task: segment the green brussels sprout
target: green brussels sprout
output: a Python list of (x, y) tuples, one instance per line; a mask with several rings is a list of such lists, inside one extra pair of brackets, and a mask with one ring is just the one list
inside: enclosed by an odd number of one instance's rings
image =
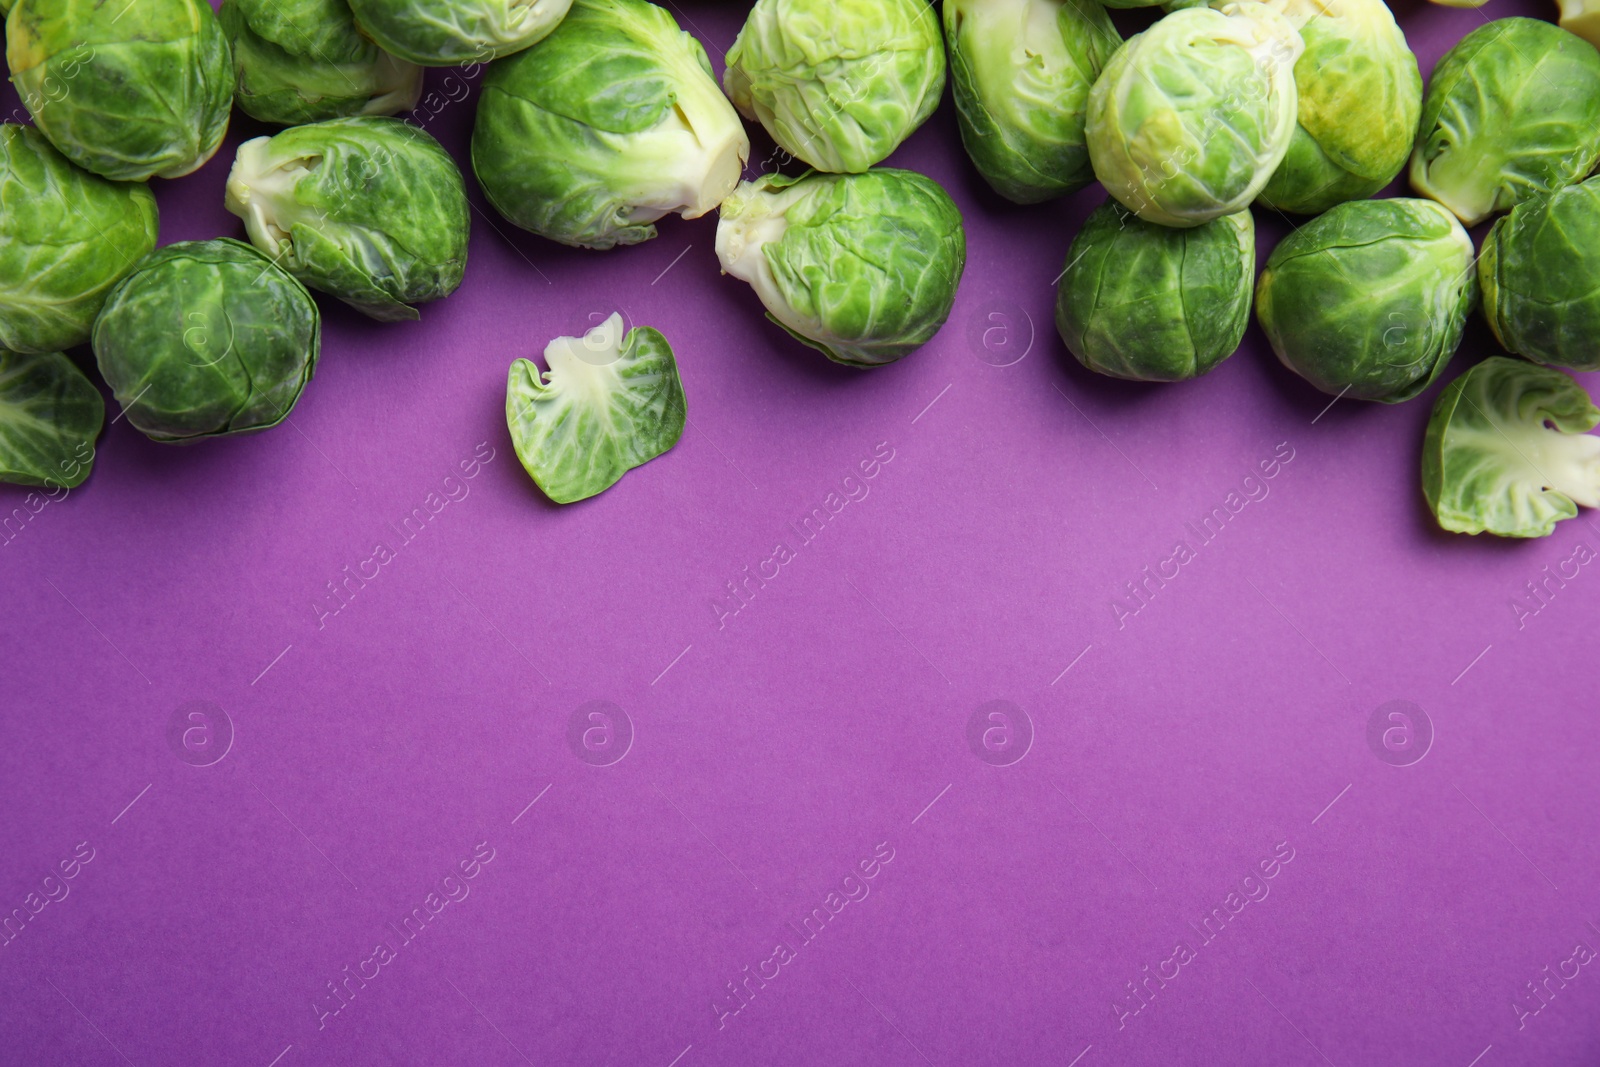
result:
[(520, 462), (542, 491), (556, 503), (568, 503), (594, 496), (617, 482), (624, 474), (673, 448), (686, 424), (686, 401), (671, 347), (660, 332), (645, 326), (624, 331), (621, 314), (614, 314), (581, 338), (557, 337), (544, 350), (547, 373), (527, 358), (514, 360), (509, 371), (506, 404), (507, 425)]
[(1587, 433), (1600, 423), (1600, 411), (1576, 382), (1562, 372), (1495, 355), (1450, 382), (1436, 401), (1426, 431), (1421, 459), (1422, 485), (1426, 500), (1442, 528), (1451, 532), (1531, 538), (1551, 535), (1557, 522), (1577, 515), (1577, 506), (1600, 507), (1600, 437)]
[(252, 433), (275, 425), (286, 418), (313, 373), (319, 352), (320, 318), (316, 305), (300, 282), (250, 245), (229, 239), (169, 244), (148, 256), (111, 294), (93, 329), (93, 346), (99, 369), (132, 425), (154, 441), (185, 443), (208, 437)]
[(927, 0), (757, 0), (726, 58), (724, 88), (742, 114), (762, 125), (784, 151), (821, 171), (861, 172), (886, 158), (936, 110), (946, 80), (945, 55), (935, 14)]
[(97, 0), (17, 0), (7, 20), (7, 55), (12, 81), (40, 131), (73, 163), (109, 179), (142, 181), (152, 176), (174, 178), (195, 171), (215, 153), (226, 131), (235, 78), (227, 40), (206, 0), (138, 0), (120, 5)]
[(1450, 212), (1432, 201), (1415, 199), (1349, 200), (1295, 230), (1274, 248), (1257, 282), (1257, 316), (1280, 362), (1322, 391), (1337, 395), (1396, 404), (1419, 394), (1439, 375), (1455, 351), (1477, 294), (1472, 240)]
[(964, 267), (966, 250), (960, 210), (934, 180), (910, 171), (878, 168), (859, 174), (766, 175), (738, 187), (722, 205), (715, 245), (724, 272), (751, 284), (773, 320), (798, 340), (847, 366), (872, 367), (895, 361), (931, 340), (949, 316)]
[(638, 243), (656, 236), (654, 221), (673, 211), (694, 219), (714, 209), (739, 181), (750, 144), (736, 113), (717, 87), (702, 46), (662, 8), (642, 0), (578, 0), (557, 30), (537, 46), (491, 65), (483, 81), (471, 149), (474, 170), (489, 202), (513, 224), (564, 244), (599, 249)]
[(347, 0), (360, 27), (380, 47), (401, 58), (424, 66), (451, 66), (483, 62), (523, 50), (549, 35), (566, 15), (573, 0)]
[(69, 358), (60, 353), (20, 354), (0, 349), (0, 481), (21, 485), (74, 488), (90, 475), (94, 454), (94, 443), (104, 422), (104, 404), (100, 392)]
[(949, 50), (951, 75), (962, 143), (983, 177), (997, 193), (1017, 203), (1036, 203), (1079, 190), (1094, 180), (1085, 142), (1084, 124), (1090, 88), (1121, 39), (1097, 0), (946, 0), (942, 13)]
[(1415, 57), (1384, 0), (1280, 0), (1275, 4), (1300, 31), (1306, 50), (1294, 67), (1298, 99), (1298, 121), (1285, 158), (1260, 193), (1260, 200), (1270, 207), (1299, 214), (1317, 214), (1342, 201), (1369, 197), (1383, 188), (1403, 169), (1410, 154), (1421, 110), (1422, 82)]
[(1600, 49), (1600, 0), (1557, 0), (1560, 12), (1558, 23), (1560, 27), (1586, 40)]
[(1287, 153), (1296, 123), (1297, 96), (1293, 71), (1304, 45), (1289, 20), (1261, 3), (1230, 3), (1225, 9), (1189, 8), (1176, 11), (1126, 41), (1113, 56), (1091, 90), (1087, 122), (1088, 147), (1095, 174), (1110, 193), (1144, 220), (1174, 227), (1193, 226), (1245, 209), (1257, 195)]
[(1469, 33), (1435, 65), (1424, 101), (1417, 140), (1410, 160), (1410, 182), (1415, 191), (1448, 206), (1468, 227), (1534, 197), (1547, 194), (1589, 175), (1600, 155), (1600, 54), (1593, 45), (1545, 21), (1515, 17), (1495, 20)]
[(0, 123), (0, 298), (0, 347), (21, 353), (47, 353), (85, 343), (109, 290), (155, 247), (158, 228), (156, 200), (146, 186), (110, 182), (74, 167), (34, 128)]
[(1600, 177), (1561, 189), (1546, 198), (1523, 202), (1494, 223), (1484, 243), (1477, 263), (1485, 315), (1497, 339), (1509, 351), (1535, 361), (1587, 371), (1600, 370)]
[(1237, 349), (1247, 326), (1255, 267), (1254, 221), (1248, 209), (1195, 227), (1175, 228), (1144, 222), (1110, 199), (1092, 213), (1073, 242), (1059, 283), (1056, 311), (1057, 330), (1073, 355), (1088, 369), (1114, 377), (1147, 381), (1179, 381), (1207, 373)]
[(241, 144), (227, 184), (226, 207), (244, 220), (253, 244), (307, 286), (335, 296), (380, 321), (416, 320), (420, 315), (410, 304), (447, 297), (461, 283), (466, 261), (469, 231), (469, 207), (461, 174), (450, 155), (427, 132), (394, 118), (357, 116), (297, 127)]
[(357, 114), (394, 114), (414, 108), (422, 92), (422, 68), (394, 57), (360, 35), (345, 0), (225, 0), (217, 15), (231, 45), (237, 76), (236, 103), (246, 114), (265, 122), (292, 125)]

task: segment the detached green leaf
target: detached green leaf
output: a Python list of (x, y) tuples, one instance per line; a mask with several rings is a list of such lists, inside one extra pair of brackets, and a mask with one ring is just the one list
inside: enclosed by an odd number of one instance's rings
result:
[(610, 487), (627, 472), (668, 451), (679, 439), (686, 423), (686, 402), (671, 347), (660, 332), (646, 326), (623, 332), (621, 315), (615, 314), (581, 338), (558, 337), (545, 348), (546, 373), (530, 360), (516, 359), (510, 368), (507, 392), (507, 423), (518, 458), (538, 486), (556, 503), (568, 503), (594, 496)]
[(92, 467), (95, 440), (103, 426), (104, 406), (100, 393), (70, 359), (59, 353), (22, 355), (0, 350), (0, 481), (24, 485), (78, 487), (88, 476)]

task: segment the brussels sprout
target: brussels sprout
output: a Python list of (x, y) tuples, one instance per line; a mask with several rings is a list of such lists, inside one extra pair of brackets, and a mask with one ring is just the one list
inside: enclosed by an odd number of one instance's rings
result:
[(262, 121), (290, 125), (358, 114), (393, 114), (414, 108), (422, 90), (422, 68), (388, 54), (360, 35), (345, 0), (225, 0), (217, 15), (230, 42), (237, 73), (236, 102), (242, 111)]
[(713, 210), (738, 183), (750, 144), (738, 117), (713, 80), (703, 48), (660, 7), (642, 0), (579, 0), (554, 34), (533, 48), (491, 65), (484, 79), (471, 148), (474, 171), (490, 203), (512, 223), (563, 244), (600, 249), (641, 242), (656, 236), (654, 221), (673, 211), (693, 219)]
[(1486, 532), (1507, 537), (1543, 537), (1552, 533), (1557, 522), (1577, 515), (1577, 506), (1600, 507), (1600, 438), (1586, 433), (1600, 423), (1600, 413), (1583, 389), (1564, 373), (1496, 355), (1485, 360), (1448, 384), (1436, 401), (1425, 435), (1421, 465), (1424, 496), (1443, 529), (1472, 534)]
[(1056, 311), (1057, 330), (1073, 355), (1087, 368), (1113, 377), (1150, 381), (1174, 381), (1199, 377), (1237, 350), (1247, 325), (1255, 266), (1254, 221), (1248, 209), (1195, 227), (1178, 229), (1142, 221), (1109, 199), (1091, 214), (1073, 242), (1059, 284)]
[(529, 359), (515, 359), (509, 371), (506, 405), (507, 423), (519, 461), (543, 492), (557, 503), (568, 503), (594, 496), (617, 482), (625, 473), (670, 450), (680, 438), (686, 423), (686, 401), (671, 347), (660, 332), (645, 326), (623, 331), (621, 314), (614, 314), (581, 338), (557, 337), (545, 348), (545, 374)]
[(1421, 107), (1422, 82), (1417, 63), (1387, 4), (1380, 0), (1279, 0), (1274, 4), (1300, 31), (1306, 50), (1294, 67), (1298, 99), (1298, 121), (1286, 156), (1260, 194), (1262, 203), (1286, 212), (1315, 215), (1344, 200), (1366, 198), (1386, 186), (1403, 168), (1411, 151)]
[(1293, 70), (1303, 48), (1300, 36), (1286, 18), (1260, 3), (1234, 3), (1223, 9), (1191, 8), (1176, 11), (1126, 41), (1113, 56), (1091, 91), (1087, 122), (1088, 147), (1095, 174), (1111, 194), (1144, 220), (1170, 226), (1193, 226), (1242, 210), (1255, 198), (1285, 156), (1295, 127), (1297, 98)]
[(131, 424), (153, 440), (183, 443), (207, 437), (249, 433), (274, 426), (286, 417), (313, 373), (319, 352), (320, 322), (318, 309), (303, 285), (252, 246), (230, 239), (170, 244), (149, 255), (111, 294), (94, 326), (93, 344), (98, 366)]
[(12, 81), (40, 131), (71, 161), (106, 178), (141, 181), (153, 176), (173, 178), (195, 171), (215, 153), (226, 131), (235, 78), (227, 41), (206, 0), (136, 0), (124, 4), (99, 0), (17, 0), (7, 22), (7, 55)]
[(740, 185), (722, 206), (715, 244), (723, 271), (751, 284), (773, 320), (798, 340), (849, 366), (870, 367), (895, 361), (932, 339), (951, 311), (964, 266), (966, 249), (960, 211), (934, 180), (909, 171), (881, 168), (852, 176), (810, 172), (798, 178), (771, 174)]
[(27, 354), (50, 352), (84, 343), (109, 290), (155, 247), (158, 227), (156, 201), (146, 186), (111, 182), (73, 167), (34, 128), (0, 123), (0, 293), (0, 347)]
[(94, 454), (93, 444), (104, 423), (104, 402), (98, 390), (70, 359), (59, 353), (26, 355), (0, 350), (0, 481), (23, 485), (74, 488), (90, 475)]
[(951, 77), (963, 144), (982, 176), (997, 193), (1018, 203), (1036, 203), (1081, 189), (1094, 180), (1085, 143), (1084, 123), (1089, 89), (1121, 39), (1097, 0), (946, 0), (942, 13), (950, 55)]
[(1471, 238), (1449, 212), (1432, 201), (1412, 199), (1346, 201), (1294, 231), (1274, 248), (1257, 283), (1257, 316), (1280, 362), (1322, 391), (1340, 396), (1394, 403), (1415, 397), (1442, 372), (1455, 350), (1477, 295)]
[(945, 57), (936, 16), (926, 0), (757, 0), (727, 57), (723, 87), (744, 116), (760, 122), (782, 149), (820, 171), (861, 172), (884, 159), (936, 110), (945, 82)]
[(548, 36), (566, 15), (573, 0), (347, 0), (360, 27), (378, 46), (403, 59), (426, 66), (452, 66), (486, 61), (523, 50)]
[(306, 285), (335, 296), (377, 320), (414, 320), (420, 316), (409, 304), (446, 297), (460, 285), (466, 261), (470, 213), (461, 175), (450, 155), (427, 132), (394, 118), (357, 116), (302, 126), (242, 143), (227, 184), (227, 209), (245, 220), (253, 244)]
[(1477, 264), (1484, 311), (1493, 333), (1507, 350), (1538, 362), (1588, 371), (1600, 370), (1600, 178), (1593, 178), (1540, 199), (1524, 202), (1495, 222), (1484, 242)]
[(1600, 54), (1593, 45), (1549, 23), (1515, 16), (1488, 23), (1469, 33), (1436, 64), (1424, 100), (1417, 141), (1410, 162), (1410, 181), (1414, 190), (1447, 206), (1468, 226), (1534, 197), (1549, 193), (1588, 175), (1600, 154)]
[(1600, 0), (1557, 0), (1560, 9), (1559, 26), (1600, 48)]

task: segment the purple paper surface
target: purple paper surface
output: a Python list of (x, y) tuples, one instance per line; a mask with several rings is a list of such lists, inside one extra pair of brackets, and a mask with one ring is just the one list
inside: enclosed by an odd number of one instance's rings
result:
[[(112, 423), (88, 484), (7, 529), (0, 556), (7, 608), (0, 618), (0, 917), (21, 914), (0, 944), (0, 1064), (733, 1064), (1593, 1064), (1600, 1053), (1600, 844), (1594, 775), (1598, 528), (1589, 513), (1528, 544), (1440, 534), (1420, 498), (1417, 450), (1436, 388), (1404, 406), (1334, 403), (1280, 368), (1254, 324), (1240, 352), (1201, 381), (1158, 387), (1112, 382), (1078, 368), (1053, 332), (1053, 278), (1100, 190), (1021, 209), (992, 196), (961, 152), (949, 99), (889, 162), (939, 179), (964, 210), (970, 259), (951, 321), (929, 346), (893, 366), (865, 373), (832, 365), (767, 322), (751, 290), (717, 273), (713, 218), (665, 221), (656, 241), (604, 254), (568, 250), (512, 229), (477, 192), (466, 283), (414, 324), (376, 325), (326, 299), (323, 361), (290, 422), (266, 434), (176, 449)], [(677, 447), (590, 502), (556, 508), (518, 467), (502, 417), (507, 364), (616, 311), (668, 335), (688, 394), (690, 425)], [(238, 117), (226, 146), (199, 175), (156, 184), (164, 242), (243, 234), (221, 199), (234, 148), (265, 129)], [(1424, 68), (1486, 17), (1553, 14), (1553, 4), (1494, 0), (1477, 12), (1407, 2), (1396, 9)], [(474, 103), (458, 73), (433, 71), (419, 120), (465, 163)], [(720, 66), (746, 5), (695, 3), (678, 12)], [(1476, 317), (1446, 380), (1496, 347)], [(1262, 257), (1288, 224), (1261, 211)], [(752, 174), (772, 148), (756, 129)]]

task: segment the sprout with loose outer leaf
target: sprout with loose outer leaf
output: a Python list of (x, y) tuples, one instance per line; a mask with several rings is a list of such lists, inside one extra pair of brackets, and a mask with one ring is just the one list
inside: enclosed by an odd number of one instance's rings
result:
[(383, 49), (407, 61), (426, 66), (453, 66), (487, 61), (526, 49), (549, 35), (566, 15), (573, 0), (348, 0), (359, 27)]
[(155, 198), (144, 185), (110, 182), (71, 165), (34, 128), (0, 123), (0, 293), (0, 348), (25, 353), (51, 352), (85, 343), (108, 292), (156, 245), (158, 222)]
[(319, 352), (320, 318), (316, 305), (302, 284), (252, 246), (230, 239), (170, 244), (151, 254), (112, 292), (94, 327), (93, 344), (98, 366), (131, 424), (154, 441), (184, 443), (208, 437), (249, 433), (269, 428), (286, 418), (313, 373)]
[(1296, 26), (1306, 46), (1294, 69), (1298, 100), (1298, 121), (1285, 158), (1261, 192), (1260, 200), (1272, 208), (1302, 214), (1317, 214), (1342, 201), (1365, 198), (1382, 189), (1401, 171), (1410, 155), (1421, 108), (1422, 82), (1416, 60), (1384, 0), (1274, 0), (1273, 4)]
[(1098, 0), (947, 0), (942, 9), (962, 144), (984, 178), (1000, 195), (1019, 203), (1036, 203), (1081, 189), (1093, 181), (1084, 126), (1090, 88), (1121, 39)]
[(1424, 100), (1417, 141), (1410, 161), (1410, 181), (1414, 190), (1447, 206), (1469, 227), (1494, 214), (1582, 179), (1593, 169), (1600, 152), (1600, 51), (1586, 41), (1544, 21), (1514, 16), (1488, 23), (1469, 33), (1435, 65)]
[(24, 355), (0, 349), (0, 481), (23, 485), (74, 488), (89, 476), (94, 456), (94, 442), (104, 422), (104, 403), (99, 391), (68, 357), (59, 353)]
[(1109, 199), (1090, 215), (1072, 245), (1059, 283), (1056, 310), (1057, 329), (1070, 351), (1087, 368), (1113, 377), (1149, 381), (1174, 381), (1199, 377), (1236, 351), (1247, 327), (1255, 265), (1254, 221), (1248, 209), (1191, 228), (1173, 228), (1143, 221)]
[(7, 56), (13, 83), (37, 126), (66, 157), (83, 168), (114, 180), (144, 180), (152, 176), (173, 178), (195, 171), (213, 155), (226, 132), (235, 79), (228, 43), (206, 0), (140, 0), (122, 5), (95, 0), (17, 0), (7, 20)]
[(602, 249), (641, 242), (656, 236), (654, 221), (673, 211), (694, 219), (714, 209), (738, 182), (750, 145), (739, 118), (715, 84), (703, 47), (662, 8), (642, 0), (579, 0), (557, 30), (534, 47), (491, 65), (484, 79), (471, 146), (473, 168), (490, 203), (512, 223), (563, 244)]
[(227, 187), (227, 208), (245, 221), (253, 243), (304, 284), (335, 296), (381, 321), (415, 320), (419, 313), (408, 305), (446, 297), (461, 283), (467, 255), (470, 215), (462, 177), (452, 158), (428, 133), (397, 119), (362, 115), (298, 127), (241, 144)]
[(1485, 316), (1496, 337), (1507, 350), (1538, 362), (1587, 371), (1600, 370), (1600, 177), (1561, 189), (1549, 197), (1524, 202), (1496, 221), (1485, 240), (1477, 263)]
[(853, 175), (810, 173), (799, 178), (771, 174), (741, 185), (722, 206), (715, 246), (724, 271), (751, 284), (773, 320), (797, 339), (841, 363), (866, 368), (895, 361), (931, 340), (949, 316), (965, 263), (965, 238), (959, 210), (944, 190), (930, 178), (910, 171), (880, 168)]
[(242, 111), (261, 121), (292, 125), (357, 114), (394, 114), (414, 108), (422, 90), (422, 68), (385, 52), (360, 34), (345, 0), (225, 0), (217, 15), (231, 46), (237, 74), (236, 102)]
[(1600, 437), (1587, 433), (1600, 423), (1600, 413), (1583, 389), (1566, 373), (1499, 356), (1486, 359), (1450, 383), (1436, 401), (1425, 435), (1421, 465), (1424, 496), (1443, 529), (1453, 532), (1527, 538), (1549, 536), (1558, 521), (1577, 515), (1577, 506), (1600, 507)]
[(1257, 282), (1257, 316), (1280, 362), (1322, 391), (1339, 396), (1396, 403), (1415, 397), (1439, 375), (1455, 351), (1477, 294), (1472, 241), (1458, 221), (1442, 206), (1420, 198), (1346, 201), (1294, 231), (1275, 246)]
[(546, 373), (528, 359), (515, 359), (509, 371), (506, 404), (507, 423), (519, 461), (543, 492), (556, 503), (568, 503), (594, 496), (617, 482), (627, 472), (666, 452), (678, 442), (686, 423), (686, 401), (671, 347), (659, 331), (645, 326), (624, 331), (621, 314), (614, 314), (583, 337), (557, 337), (545, 348)]
[(784, 151), (817, 169), (832, 172), (862, 172), (884, 159), (936, 110), (946, 80), (945, 54), (935, 13), (927, 0), (757, 0), (726, 59), (724, 88), (742, 113), (761, 124)]
[(1187, 8), (1163, 17), (1149, 29), (1128, 39), (1115, 53), (1091, 90), (1087, 123), (1088, 148), (1096, 176), (1112, 195), (1144, 220), (1170, 226), (1193, 226), (1245, 209), (1257, 195), (1283, 159), (1295, 128), (1297, 98), (1293, 69), (1304, 47), (1300, 36), (1286, 18), (1260, 3), (1230, 3), (1223, 9)]

